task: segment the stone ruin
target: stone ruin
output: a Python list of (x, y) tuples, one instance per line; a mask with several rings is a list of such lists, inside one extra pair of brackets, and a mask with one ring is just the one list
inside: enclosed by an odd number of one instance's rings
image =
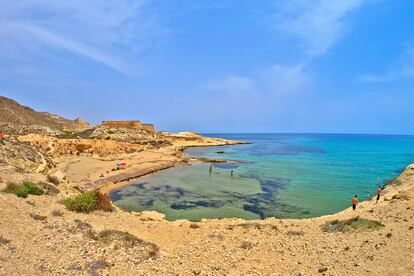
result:
[(115, 127), (131, 128), (136, 129), (143, 129), (150, 132), (155, 132), (155, 129), (154, 124), (144, 124), (142, 123), (138, 120), (133, 120), (129, 121), (104, 121), (103, 120), (102, 125), (106, 126)]

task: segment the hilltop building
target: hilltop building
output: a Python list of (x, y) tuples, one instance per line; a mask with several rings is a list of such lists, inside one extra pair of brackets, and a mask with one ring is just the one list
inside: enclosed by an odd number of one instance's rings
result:
[(143, 129), (148, 131), (153, 132), (155, 131), (155, 127), (154, 124), (147, 124), (142, 123), (138, 120), (132, 120), (128, 121), (104, 121), (103, 120), (102, 125), (114, 127), (134, 128), (135, 129)]

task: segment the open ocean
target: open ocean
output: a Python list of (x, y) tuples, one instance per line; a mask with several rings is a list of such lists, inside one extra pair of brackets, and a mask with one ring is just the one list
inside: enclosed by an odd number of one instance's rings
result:
[[(205, 218), (234, 217), (252, 219), (271, 217), (284, 218), (306, 218), (335, 213), (349, 207), (353, 196), (357, 194), (361, 201), (372, 197), (377, 187), (398, 176), (405, 167), (414, 161), (414, 136), (380, 135), (310, 134), (205, 134), (206, 136), (226, 138), (251, 142), (253, 144), (219, 147), (197, 148), (186, 149), (185, 153), (191, 156), (238, 160), (240, 164), (213, 164), (213, 173), (209, 175), (209, 164), (195, 164), (191, 166), (179, 166), (139, 180), (134, 184), (113, 191), (110, 196), (116, 205), (125, 210), (154, 210), (165, 214), (168, 220), (187, 219), (196, 221)], [(229, 176), (232, 169), (235, 176)]]

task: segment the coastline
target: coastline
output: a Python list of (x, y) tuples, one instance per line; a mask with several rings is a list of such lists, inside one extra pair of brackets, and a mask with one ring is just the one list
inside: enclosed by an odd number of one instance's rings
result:
[[(125, 275), (129, 270), (144, 275), (189, 275), (193, 274), (212, 275), (224, 274), (233, 275), (247, 274), (252, 275), (269, 275), (273, 274), (290, 275), (316, 275), (325, 271), (334, 275), (413, 275), (414, 269), (411, 264), (414, 257), (414, 164), (407, 166), (399, 176), (386, 187), (380, 202), (376, 205), (374, 199), (361, 202), (354, 212), (350, 207), (335, 214), (305, 219), (287, 219), (269, 218), (257, 220), (247, 220), (235, 218), (215, 219), (205, 219), (200, 222), (191, 222), (187, 220), (167, 221), (162, 214), (154, 212), (129, 212), (116, 208), (111, 213), (99, 210), (87, 214), (69, 211), (61, 203), (63, 199), (82, 190), (102, 188), (108, 178), (121, 175), (120, 179), (132, 174), (138, 175), (185, 163), (192, 159), (182, 155), (183, 148), (203, 144), (212, 145), (211, 137), (196, 141), (177, 141), (169, 146), (156, 149), (147, 149), (129, 154), (117, 154), (104, 158), (97, 158), (88, 154), (61, 159), (55, 173), (62, 173), (66, 180), (58, 185), (60, 193), (55, 195), (31, 196), (25, 200), (8, 193), (0, 193), (1, 224), (8, 226), (0, 228), (0, 259), (5, 260), (0, 268), (0, 273), (12, 274), (18, 270), (20, 274), (35, 275), (46, 271), (50, 274), (75, 274), (74, 265), (86, 273), (94, 262), (104, 260), (108, 265), (98, 269), (104, 275)], [(140, 239), (136, 252), (102, 243), (91, 237), (90, 232), (116, 231), (129, 234)], [(322, 226), (340, 221), (349, 221), (356, 218), (378, 222), (381, 226), (377, 229), (356, 229), (349, 232), (325, 232)], [(38, 174), (15, 174), (21, 179), (30, 179), (34, 181), (45, 181), (46, 176)], [(115, 172), (109, 170), (118, 161), (126, 161), (128, 168)], [(147, 252), (145, 244), (152, 244), (158, 249), (140, 260), (141, 252)], [(215, 140), (224, 145), (232, 145), (225, 141)], [(98, 176), (103, 172), (107, 175), (103, 178)], [(40, 138), (32, 137), (36, 143)], [(19, 265), (23, 260), (26, 266)]]
[(108, 194), (112, 191), (119, 188), (133, 184), (132, 181), (138, 180), (140, 178), (146, 176), (175, 167), (175, 166), (197, 162), (224, 163), (237, 162), (233, 160), (213, 159), (202, 157), (199, 158), (195, 157), (185, 156), (184, 151), (189, 148), (204, 147), (215, 147), (236, 145), (251, 144), (248, 142), (207, 137), (202, 136), (204, 142), (200, 144), (196, 144), (180, 145), (174, 148), (175, 154), (174, 152), (175, 159), (165, 164), (160, 165), (156, 164), (150, 167), (141, 170), (137, 169), (137, 172), (127, 173), (120, 173), (108, 179), (103, 179), (95, 182), (100, 185), (96, 190), (104, 194)]
[[(233, 162), (236, 160), (212, 159), (201, 157), (184, 156), (185, 149), (196, 147), (209, 147), (228, 146), (242, 144), (251, 144), (248, 142), (228, 140), (219, 138), (221, 140), (211, 144), (211, 141), (205, 144), (189, 145), (181, 146), (175, 149), (176, 153), (180, 154), (175, 161), (161, 167), (156, 165), (139, 172), (122, 175), (122, 173), (118, 175), (120, 177), (115, 181), (110, 181), (97, 188), (96, 190), (107, 195), (114, 190), (133, 184), (142, 177), (147, 177), (157, 173), (158, 172), (172, 168), (179, 165), (183, 165), (194, 162), (217, 162), (222, 163), (229, 162)], [(308, 218), (292, 219), (282, 219), (285, 220), (309, 220), (326, 219), (340, 217), (343, 215), (353, 214), (352, 208), (348, 207), (338, 212), (331, 214)], [(404, 185), (397, 188), (391, 184), (384, 184), (383, 189), (383, 196), (391, 197), (397, 193), (409, 188)], [(262, 221), (280, 219), (275, 217), (270, 217), (262, 219), (248, 220), (234, 217), (236, 218), (206, 219), (201, 219), (200, 222), (217, 221), (225, 222), (226, 220), (230, 221), (237, 220), (253, 222), (258, 222)], [(372, 196), (369, 200), (362, 200), (359, 204), (359, 208), (367, 208), (371, 206), (376, 196)], [(394, 182), (405, 174), (408, 170), (414, 170), (414, 164), (410, 164), (402, 170), (401, 174), (389, 182)], [(150, 212), (154, 214), (157, 218), (165, 216), (165, 215), (156, 211), (145, 210), (146, 213)], [(111, 200), (113, 206), (123, 212), (125, 211), (116, 206)], [(201, 136), (205, 139), (217, 139), (213, 138)], [(174, 222), (175, 220), (168, 221), (170, 220), (162, 219), (168, 222)]]

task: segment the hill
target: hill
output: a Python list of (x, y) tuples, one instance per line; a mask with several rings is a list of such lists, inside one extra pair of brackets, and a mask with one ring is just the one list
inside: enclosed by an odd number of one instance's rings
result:
[(29, 107), (20, 104), (14, 100), (0, 95), (0, 127), (4, 129), (5, 132), (22, 127), (37, 126), (46, 127), (55, 130), (79, 130), (87, 128), (88, 124), (84, 120), (80, 119), (71, 120), (46, 112), (38, 112)]

